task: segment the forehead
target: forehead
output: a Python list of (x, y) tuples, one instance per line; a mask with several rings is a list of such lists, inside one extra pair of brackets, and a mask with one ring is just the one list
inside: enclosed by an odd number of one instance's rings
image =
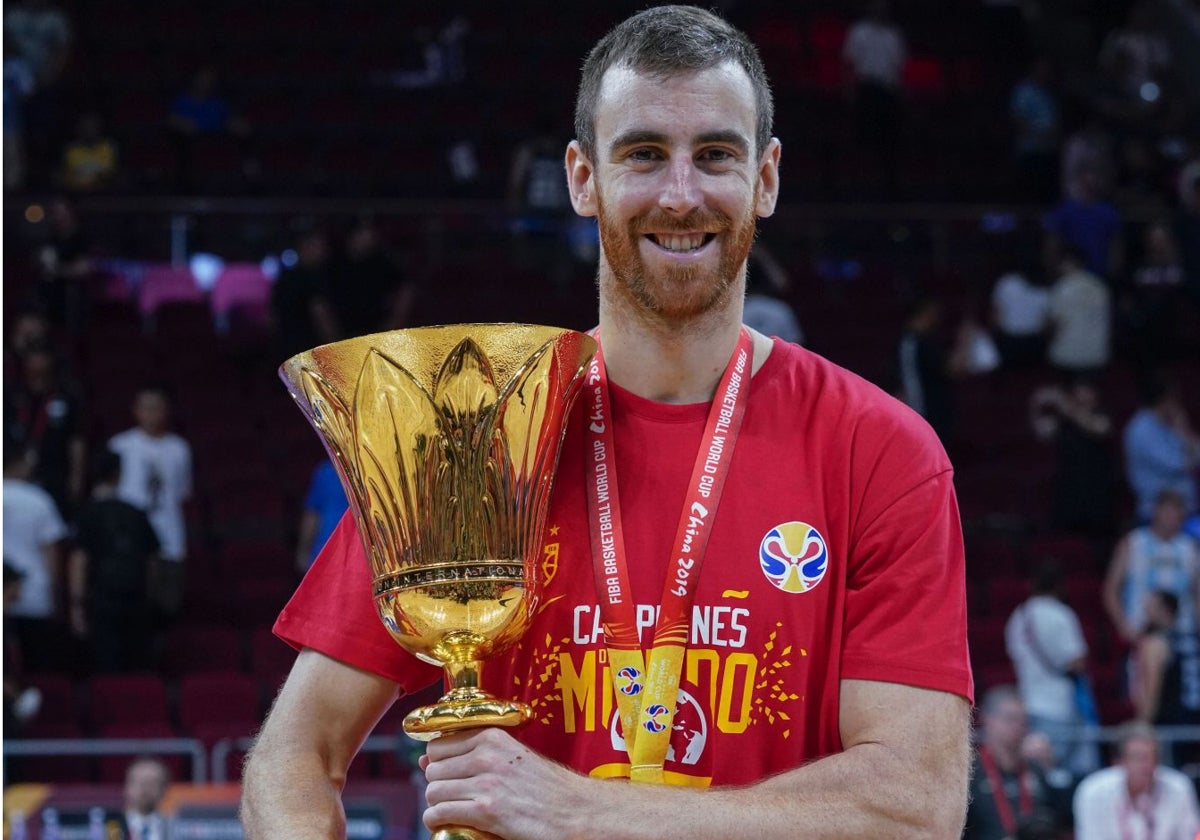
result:
[(701, 70), (684, 72), (662, 77), (621, 66), (609, 67), (601, 81), (595, 120), (597, 146), (603, 148), (615, 137), (630, 132), (648, 131), (676, 139), (684, 139), (708, 132), (733, 131), (743, 134), (752, 147), (755, 138), (757, 117), (753, 85), (745, 70), (732, 61)]

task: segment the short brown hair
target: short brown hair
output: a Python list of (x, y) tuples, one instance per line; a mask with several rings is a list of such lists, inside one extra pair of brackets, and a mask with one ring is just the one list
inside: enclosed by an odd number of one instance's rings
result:
[(773, 103), (769, 82), (758, 51), (746, 35), (715, 14), (696, 7), (671, 5), (647, 9), (627, 19), (606, 34), (593, 48), (584, 62), (575, 110), (575, 134), (586, 155), (595, 157), (595, 118), (602, 78), (610, 67), (620, 66), (661, 78), (708, 69), (732, 61), (745, 70), (754, 88), (757, 114), (756, 153), (762, 155), (772, 135)]

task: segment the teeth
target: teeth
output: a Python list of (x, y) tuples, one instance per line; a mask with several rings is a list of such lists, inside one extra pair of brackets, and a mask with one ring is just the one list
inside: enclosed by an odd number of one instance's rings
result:
[(700, 248), (704, 242), (704, 234), (684, 235), (669, 235), (658, 235), (654, 238), (660, 246), (668, 250), (678, 252), (682, 252), (694, 250)]

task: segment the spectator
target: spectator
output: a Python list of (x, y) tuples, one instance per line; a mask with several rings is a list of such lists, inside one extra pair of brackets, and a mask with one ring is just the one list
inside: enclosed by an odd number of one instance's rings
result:
[(135, 426), (113, 437), (108, 446), (120, 456), (120, 479), (117, 489), (117, 498), (145, 511), (160, 543), (160, 561), (156, 564), (153, 597), (160, 612), (167, 618), (174, 617), (180, 609), (183, 593), (183, 573), (187, 542), (183, 505), (192, 495), (192, 459), (190, 446), (182, 437), (169, 431), (170, 401), (166, 391), (158, 387), (142, 387), (136, 396), (133, 406)]
[(75, 135), (64, 147), (60, 176), (63, 187), (69, 190), (80, 192), (90, 192), (112, 187), (118, 175), (118, 154), (116, 142), (104, 133), (100, 115), (94, 112), (87, 112), (81, 116), (78, 122)]
[(991, 300), (992, 321), (996, 332), (996, 342), (1004, 367), (1010, 369), (1025, 368), (1040, 364), (1045, 356), (1046, 338), (1045, 334), (1049, 315), (1050, 292), (1043, 285), (1030, 279), (1028, 272), (1011, 269), (999, 277), (993, 289)]
[(843, 49), (843, 64), (854, 87), (855, 109), (859, 141), (877, 156), (882, 167), (885, 191), (890, 196), (895, 194), (898, 178), (898, 161), (903, 107), (902, 92), (903, 71), (907, 58), (907, 46), (902, 32), (890, 18), (889, 3), (885, 0), (868, 0), (865, 17), (850, 27)]
[(30, 464), (24, 452), (17, 446), (4, 446), (3, 459), (3, 540), (5, 562), (11, 565), (23, 575), (19, 599), (6, 606), (6, 612), (14, 618), (13, 628), (23, 651), (23, 661), (28, 670), (34, 671), (66, 665), (58, 660), (57, 649), (61, 634), (58, 620), (58, 583), (60, 576), (60, 543), (67, 534), (66, 527), (51, 497), (41, 488), (30, 481)]
[(1046, 215), (1043, 220), (1043, 228), (1046, 232), (1045, 247), (1046, 264), (1055, 270), (1059, 269), (1064, 250), (1068, 245), (1073, 246), (1082, 254), (1084, 267), (1094, 275), (1109, 282), (1118, 277), (1123, 264), (1122, 217), (1118, 210), (1102, 198), (1099, 173), (1094, 168), (1084, 168), (1077, 175), (1072, 194)]
[(1176, 770), (1158, 765), (1158, 746), (1154, 730), (1143, 722), (1125, 724), (1119, 743), (1119, 760), (1114, 766), (1099, 770), (1083, 780), (1076, 791), (1073, 804), (1076, 840), (1193, 840), (1200, 826), (1195, 790), (1190, 779)]
[(1054, 790), (1048, 783), (1041, 766), (1026, 760), (1023, 749), (1027, 733), (1026, 714), (1019, 695), (1012, 686), (997, 686), (986, 694), (980, 707), (981, 732), (971, 779), (971, 794), (963, 840), (1003, 840), (1014, 836), (1022, 825), (1034, 819), (1035, 815), (1054, 813)]
[(52, 200), (47, 209), (49, 236), (38, 252), (38, 265), (40, 282), (34, 296), (34, 303), (49, 316), (53, 324), (78, 331), (81, 325), (83, 300), (81, 284), (91, 275), (90, 241), (81, 225), (74, 205), (64, 197)]
[(28, 349), (23, 356), (22, 375), (18, 384), (7, 393), (5, 403), (5, 424), (11, 445), (21, 448), (30, 454), (33, 466), (32, 479), (49, 493), (64, 516), (69, 516), (82, 499), (85, 483), (86, 447), (79, 401), (61, 381), (59, 360), (47, 346)]
[(171, 835), (170, 819), (159, 810), (170, 780), (170, 774), (166, 765), (159, 759), (147, 756), (143, 756), (135, 759), (127, 768), (124, 789), (124, 820), (127, 833), (123, 835), (133, 840), (167, 840)]
[(308, 570), (349, 506), (334, 464), (329, 459), (323, 459), (314, 470), (304, 503), (304, 509), (299, 528), (299, 536), (296, 553), (297, 568), (302, 574)]
[(1142, 369), (1157, 367), (1174, 360), (1178, 350), (1178, 316), (1186, 306), (1184, 269), (1174, 231), (1169, 221), (1159, 220), (1147, 224), (1143, 231), (1143, 253), (1139, 263), (1132, 273), (1122, 306), (1123, 319), (1127, 328), (1132, 360)]
[(1099, 758), (1094, 744), (1081, 735), (1080, 729), (1085, 723), (1076, 704), (1076, 681), (1086, 674), (1087, 646), (1077, 614), (1060, 598), (1061, 572), (1055, 564), (1046, 563), (1039, 568), (1034, 580), (1034, 595), (1017, 608), (1008, 620), (1005, 631), (1007, 651), (1016, 672), (1021, 700), (1028, 715), (1030, 730), (1045, 735), (1050, 742), (1054, 754), (1074, 775), (1081, 776), (1099, 767)]
[(13, 624), (13, 619), (10, 615), (9, 606), (20, 600), (24, 574), (14, 566), (5, 561), (3, 565), (3, 622), (4, 626), (3, 641), (3, 724), (6, 737), (14, 737), (26, 723), (35, 717), (40, 708), (42, 699), (40, 690), (35, 687), (25, 687), (23, 677), (23, 654)]
[(150, 600), (150, 579), (159, 547), (159, 541), (144, 511), (116, 497), (120, 481), (121, 459), (116, 453), (106, 450), (97, 456), (95, 468), (96, 480), (91, 500), (80, 511), (75, 531), (75, 547), (69, 558), (68, 577), (71, 628), (78, 636), (90, 639), (94, 671), (142, 671), (151, 665), (149, 642), (152, 628), (152, 606)]
[(516, 261), (522, 266), (543, 267), (554, 272), (557, 280), (570, 269), (570, 257), (566, 237), (574, 218), (563, 170), (562, 149), (566, 143), (554, 135), (549, 118), (542, 118), (542, 127), (517, 145), (510, 168), (507, 200)]
[(1200, 465), (1200, 438), (1193, 430), (1174, 380), (1161, 373), (1147, 375), (1142, 384), (1142, 407), (1132, 416), (1124, 431), (1126, 477), (1135, 496), (1137, 517), (1142, 524), (1150, 521), (1157, 499), (1163, 490), (1172, 490), (1182, 498), (1186, 517), (1197, 514), (1197, 486), (1195, 472)]
[(50, 345), (51, 331), (49, 320), (44, 313), (34, 307), (19, 311), (6, 333), (7, 345), (5, 349), (4, 372), (4, 382), (11, 387), (16, 387), (22, 380), (25, 355), (32, 350)]
[(1058, 278), (1050, 289), (1049, 314), (1052, 330), (1047, 356), (1052, 366), (1069, 375), (1100, 373), (1109, 363), (1111, 351), (1111, 294), (1100, 278), (1086, 268), (1083, 254), (1074, 246), (1065, 246), (1061, 252)]
[(4, 42), (3, 72), (3, 177), (5, 190), (14, 190), (23, 187), (27, 170), (26, 161), (26, 133), (27, 101), (35, 94), (36, 82), (33, 70), (28, 60), (16, 52), (9, 35), (6, 30)]
[(1063, 198), (1067, 200), (1084, 201), (1086, 196), (1108, 196), (1114, 188), (1116, 168), (1114, 139), (1105, 127), (1103, 120), (1097, 114), (1089, 113), (1083, 126), (1069, 136), (1063, 145), (1061, 172)]
[(1061, 119), (1059, 103), (1053, 87), (1053, 65), (1047, 56), (1038, 56), (1031, 64), (1029, 74), (1014, 86), (1009, 103), (1009, 115), (1013, 122), (1015, 159), (1024, 182), (1026, 196), (1034, 201), (1049, 202), (1056, 193), (1058, 184), (1058, 165)]
[(943, 306), (938, 299), (923, 296), (911, 306), (899, 344), (898, 360), (902, 399), (930, 423), (945, 445), (952, 438), (955, 412), (954, 404), (953, 381), (966, 373), (966, 365), (960, 348), (947, 352), (944, 342), (939, 334), (943, 321)]
[(393, 256), (385, 249), (374, 221), (368, 218), (360, 218), (347, 235), (344, 256), (333, 273), (339, 280), (329, 288), (330, 300), (342, 337), (357, 336), (402, 327), (408, 323), (415, 296), (415, 287), (405, 279)]
[(804, 337), (793, 307), (781, 297), (790, 291), (791, 280), (783, 266), (770, 250), (759, 241), (751, 251), (746, 283), (747, 294), (743, 309), (743, 323), (768, 336), (775, 336), (792, 343), (803, 344)]
[(1146, 596), (1146, 628), (1134, 646), (1132, 699), (1138, 720), (1155, 725), (1200, 725), (1200, 636), (1195, 633), (1176, 630), (1179, 605), (1179, 600), (1172, 592), (1155, 591)]
[(197, 140), (206, 137), (225, 137), (237, 142), (248, 164), (247, 147), (250, 136), (250, 125), (235, 114), (228, 100), (220, 91), (220, 82), (217, 72), (211, 67), (203, 67), (194, 74), (186, 90), (177, 94), (171, 103), (167, 125), (175, 140), (177, 156), (177, 177), (180, 188), (190, 190), (200, 186), (195, 182), (194, 159)]
[(1035, 435), (1044, 442), (1053, 442), (1058, 453), (1051, 521), (1057, 529), (1108, 538), (1113, 532), (1113, 503), (1115, 483), (1115, 468), (1111, 448), (1113, 423), (1101, 406), (1098, 392), (1093, 380), (1076, 376), (1066, 388), (1050, 387), (1038, 389), (1031, 397), (1030, 412)]
[(66, 65), (72, 40), (71, 24), (65, 14), (46, 0), (26, 0), (21, 3), (9, 4), (4, 15), (4, 30), (16, 52), (28, 62), (35, 75), (39, 87), (48, 87), (58, 79)]
[(1183, 503), (1178, 493), (1168, 490), (1161, 492), (1155, 505), (1150, 525), (1136, 528), (1124, 537), (1116, 547), (1104, 582), (1103, 599), (1106, 610), (1121, 638), (1132, 644), (1147, 628), (1145, 609), (1148, 595), (1155, 590), (1170, 592), (1178, 599), (1179, 607), (1175, 629), (1191, 633), (1197, 632), (1197, 599), (1200, 595), (1200, 552), (1194, 539), (1182, 531)]
[(271, 308), (274, 330), (282, 358), (287, 358), (321, 344), (332, 342), (338, 338), (337, 325), (329, 301), (330, 276), (329, 271), (330, 251), (328, 234), (318, 228), (304, 234), (297, 249), (297, 262), (281, 271), (271, 290)]

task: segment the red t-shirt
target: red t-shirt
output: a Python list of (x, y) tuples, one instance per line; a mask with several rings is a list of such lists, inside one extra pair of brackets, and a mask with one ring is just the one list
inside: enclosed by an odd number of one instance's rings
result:
[[(666, 773), (670, 781), (700, 786), (749, 783), (839, 750), (838, 697), (843, 678), (895, 682), (973, 697), (967, 649), (963, 545), (950, 465), (935, 435), (917, 415), (870, 384), (802, 348), (778, 341), (752, 382), (746, 412), (699, 580)], [(585, 481), (585, 443), (578, 403), (561, 456), (544, 542), (542, 566), (545, 583), (537, 613), (518, 647), (486, 663), (483, 685), (499, 696), (520, 698), (534, 706), (535, 716), (516, 736), (544, 755), (594, 776), (628, 776), (628, 758), (620, 736), (592, 569)], [(616, 463), (631, 584), (644, 645), (649, 645), (676, 526), (709, 405), (664, 405), (612, 386)], [(352, 517), (346, 517), (274, 626), (279, 637), (391, 679), (411, 693), (437, 680), (441, 673), (398, 647), (379, 620), (370, 591), (371, 574)]]

